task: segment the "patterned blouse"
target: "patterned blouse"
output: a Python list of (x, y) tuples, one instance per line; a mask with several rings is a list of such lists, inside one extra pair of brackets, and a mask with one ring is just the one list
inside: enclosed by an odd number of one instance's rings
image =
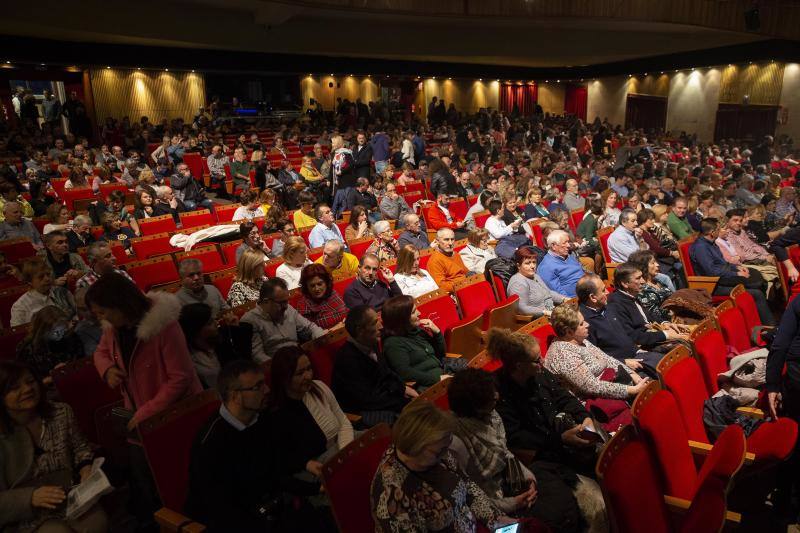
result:
[(260, 287), (254, 287), (241, 281), (234, 281), (229, 290), (227, 298), (228, 302), (231, 307), (236, 307), (252, 301), (258, 301), (259, 297)]
[(661, 308), (661, 304), (673, 293), (670, 289), (659, 284), (645, 283), (637, 296), (637, 300), (647, 312), (649, 312), (658, 322), (670, 321), (671, 319), (669, 312)]
[(380, 262), (392, 260), (397, 258), (399, 248), (397, 240), (393, 238), (388, 244), (379, 237), (368, 247), (364, 254), (373, 254), (377, 256)]
[(600, 376), (607, 369), (617, 370), (621, 363), (587, 341), (581, 346), (565, 341), (554, 341), (548, 350), (544, 363), (545, 368), (555, 375), (579, 398), (596, 397), (618, 399), (626, 399), (628, 395), (627, 385), (600, 380)]
[(393, 445), (385, 453), (372, 482), (371, 499), (376, 533), (422, 533), (430, 531), (448, 531), (454, 533), (472, 533), (476, 531), (477, 521), (490, 526), (502, 515), (489, 497), (458, 468), (456, 458), (448, 449), (437, 466), (423, 472), (410, 471), (399, 459)]
[(304, 296), (302, 296), (295, 307), (298, 313), (310, 321), (313, 322), (323, 329), (328, 329), (341, 322), (346, 318), (348, 310), (339, 294), (333, 291), (329, 298), (319, 303), (315, 303)]

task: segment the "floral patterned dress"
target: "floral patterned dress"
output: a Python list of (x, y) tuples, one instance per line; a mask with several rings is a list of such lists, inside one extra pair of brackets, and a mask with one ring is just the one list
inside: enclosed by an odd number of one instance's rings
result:
[(444, 530), (455, 533), (474, 533), (478, 521), (489, 526), (502, 515), (487, 495), (459, 469), (455, 456), (448, 449), (438, 465), (424, 472), (411, 471), (399, 460), (394, 446), (390, 446), (384, 455), (372, 483), (371, 500), (376, 533), (419, 533)]
[(673, 293), (670, 289), (659, 284), (645, 283), (641, 291), (637, 296), (637, 300), (647, 312), (660, 322), (670, 321), (671, 319), (669, 312), (661, 308), (661, 304)]

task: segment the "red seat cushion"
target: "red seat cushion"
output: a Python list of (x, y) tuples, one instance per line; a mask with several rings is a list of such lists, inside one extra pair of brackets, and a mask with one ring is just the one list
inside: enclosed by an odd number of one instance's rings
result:
[(775, 461), (784, 461), (794, 449), (797, 438), (798, 430), (796, 421), (782, 417), (777, 420), (763, 423), (747, 439), (747, 451), (754, 453), (758, 460)]
[(430, 319), (439, 327), (441, 331), (445, 332), (454, 325), (458, 323), (460, 320), (455, 304), (449, 295), (444, 294), (428, 301), (417, 305), (417, 309), (420, 314), (420, 318), (426, 318)]
[(727, 344), (734, 347), (740, 353), (752, 348), (750, 341), (747, 327), (744, 318), (738, 309), (735, 307), (722, 312), (717, 315), (717, 321)]

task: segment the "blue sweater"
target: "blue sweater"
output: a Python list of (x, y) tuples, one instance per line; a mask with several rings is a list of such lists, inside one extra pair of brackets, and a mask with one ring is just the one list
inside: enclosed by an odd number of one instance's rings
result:
[(571, 297), (576, 297), (576, 283), (585, 273), (580, 262), (574, 256), (570, 255), (565, 259), (548, 252), (542, 260), (537, 270), (538, 274), (549, 288), (561, 294)]
[(736, 266), (729, 263), (725, 260), (721, 251), (716, 244), (701, 236), (696, 239), (694, 243), (690, 246), (689, 253), (690, 259), (697, 275), (706, 276), (715, 276), (724, 277), (737, 276), (738, 272)]

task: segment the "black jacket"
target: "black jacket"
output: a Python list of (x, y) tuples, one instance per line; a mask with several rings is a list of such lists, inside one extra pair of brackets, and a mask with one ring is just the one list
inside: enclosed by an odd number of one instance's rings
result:
[(606, 315), (610, 314), (616, 317), (618, 322), (629, 338), (638, 345), (642, 347), (652, 347), (666, 340), (665, 333), (658, 331), (648, 331), (645, 325), (649, 322), (659, 322), (642, 307), (647, 318), (647, 322), (637, 307), (636, 301), (630, 296), (619, 291), (615, 291), (608, 296), (608, 301)]
[(435, 198), (442, 193), (453, 195), (457, 195), (458, 193), (457, 184), (454, 176), (447, 171), (439, 171), (432, 176), (431, 183), (431, 188), (430, 188), (434, 198)]
[(84, 235), (84, 239), (81, 239), (76, 232), (72, 231), (67, 232), (67, 237), (69, 248), (70, 253), (77, 253), (78, 248), (86, 247), (96, 241), (94, 236), (90, 231), (88, 234)]
[(168, 214), (172, 216), (176, 223), (180, 223), (180, 218), (179, 213), (186, 212), (186, 208), (181, 200), (177, 199), (177, 207), (174, 209), (167, 203), (160, 200), (156, 201), (153, 208), (153, 216), (162, 216)]
[(371, 145), (367, 142), (363, 147), (355, 146), (352, 151), (354, 160), (354, 174), (356, 178), (360, 177), (369, 178), (371, 174), (371, 162), (373, 154), (373, 150)]
[(555, 424), (556, 416), (562, 412), (570, 415), (578, 425), (590, 415), (578, 399), (560, 385), (555, 376), (542, 367), (537, 374), (524, 386), (520, 386), (501, 368), (496, 374), (496, 379), (499, 398), (495, 408), (503, 420), (509, 448), (518, 448), (537, 451), (536, 460), (549, 460), (559, 462), (564, 459), (564, 446)]
[(350, 191), (345, 204), (347, 210), (352, 210), (353, 207), (357, 205), (362, 205), (370, 211), (377, 210), (378, 204), (376, 197), (368, 191), (364, 192), (359, 191), (357, 188), (352, 188)]
[(383, 410), (399, 412), (407, 402), (405, 395), (405, 382), (389, 368), (384, 358), (379, 354), (377, 363), (358, 349), (352, 342), (347, 341), (336, 355), (332, 377), (332, 389), (343, 411), (356, 414), (366, 411), (376, 411)]
[(589, 341), (594, 345), (613, 357), (621, 361), (625, 359), (635, 358), (638, 348), (614, 315), (607, 310), (599, 311), (589, 308), (581, 303), (580, 312), (589, 325)]
[(202, 187), (194, 177), (192, 176), (187, 177), (180, 173), (176, 173), (170, 177), (170, 185), (173, 190), (177, 192), (180, 200), (185, 201), (191, 201), (197, 203), (203, 201), (206, 197)]

